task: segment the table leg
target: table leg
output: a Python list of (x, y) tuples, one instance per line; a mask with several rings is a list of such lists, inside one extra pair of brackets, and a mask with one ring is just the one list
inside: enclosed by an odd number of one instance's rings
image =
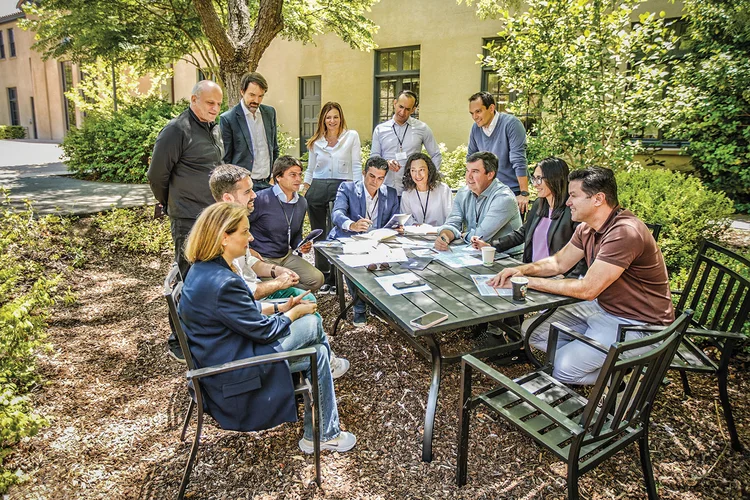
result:
[(439, 345), (432, 335), (425, 335), (425, 339), (430, 349), (432, 360), (432, 366), (431, 383), (428, 396), (424, 430), (422, 458), (423, 462), (432, 462), (432, 442), (435, 416), (440, 385), (442, 362)]
[(535, 357), (531, 350), (531, 347), (529, 343), (530, 336), (538, 326), (556, 311), (556, 308), (551, 308), (538, 314), (525, 333), (524, 338), (524, 349), (530, 363), (537, 368), (541, 368), (543, 364), (540, 360)]
[(342, 273), (338, 267), (332, 265), (332, 271), (335, 272), (336, 280), (337, 292), (339, 303), (340, 311), (343, 311), (345, 308), (345, 281)]
[(354, 300), (351, 301), (351, 302), (342, 309), (340, 313), (336, 319), (334, 323), (333, 328), (330, 334), (332, 336), (336, 334), (338, 326), (340, 321), (345, 318), (348, 311), (353, 305), (354, 304)]

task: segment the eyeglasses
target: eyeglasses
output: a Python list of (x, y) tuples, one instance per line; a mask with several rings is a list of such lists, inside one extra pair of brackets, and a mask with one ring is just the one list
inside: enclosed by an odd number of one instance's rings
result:
[(532, 176), (531, 178), (532, 184), (536, 185), (540, 185), (545, 178), (544, 176)]
[(391, 267), (389, 263), (385, 262), (386, 263), (372, 263), (368, 265), (367, 264), (367, 269), (372, 272), (383, 270), (387, 270)]

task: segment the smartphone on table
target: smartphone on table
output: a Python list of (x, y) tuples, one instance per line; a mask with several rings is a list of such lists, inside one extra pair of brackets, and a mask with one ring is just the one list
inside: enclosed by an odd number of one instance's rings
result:
[(399, 290), (417, 287), (422, 286), (426, 283), (419, 279), (410, 280), (410, 281), (394, 283), (394, 288)]
[(410, 323), (412, 326), (418, 329), (425, 329), (435, 325), (447, 319), (448, 315), (445, 313), (437, 311), (432, 311), (411, 320)]

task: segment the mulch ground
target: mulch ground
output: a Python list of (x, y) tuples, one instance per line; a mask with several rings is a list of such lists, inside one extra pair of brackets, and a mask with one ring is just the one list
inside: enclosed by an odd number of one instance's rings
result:
[[(40, 367), (47, 381), (34, 397), (38, 411), (48, 416), (51, 425), (20, 445), (8, 464), (29, 476), (28, 481), (9, 490), (9, 499), (48, 498), (175, 498), (193, 435), (183, 444), (178, 437), (188, 401), (183, 368), (166, 355), (167, 309), (160, 290), (171, 256), (90, 255), (87, 266), (75, 272), (69, 284), (78, 297), (76, 305), (55, 309), (49, 333), (53, 349), (40, 357)], [(428, 499), (565, 498), (565, 465), (519, 432), (479, 410), (472, 418), (468, 485), (459, 489), (455, 485), (458, 386), (459, 372), (455, 365), (444, 371), (434, 437), (434, 459), (430, 464), (421, 462), (421, 442), (429, 379), (428, 363), (382, 323), (370, 317), (367, 327), (355, 329), (347, 322), (330, 342), (339, 356), (348, 358), (352, 365), (348, 374), (335, 382), (343, 428), (358, 435), (357, 448), (345, 454), (323, 452), (323, 488), (317, 488), (313, 481), (313, 459), (300, 451), (301, 423), (285, 425), (265, 432), (245, 434), (223, 431), (209, 420), (188, 491), (188, 498), (227, 498)], [(664, 388), (652, 415), (651, 455), (661, 498), (682, 500), (749, 497), (750, 461), (730, 449), (714, 380), (690, 375), (695, 398), (684, 398), (678, 380)], [(645, 498), (636, 444), (582, 478), (581, 493), (584, 498)], [(750, 446), (750, 379), (744, 359), (734, 361), (728, 386), (742, 442)], [(339, 309), (333, 297), (324, 295), (319, 302), (328, 330)], [(527, 364), (499, 367), (508, 376), (517, 376), (531, 369)]]

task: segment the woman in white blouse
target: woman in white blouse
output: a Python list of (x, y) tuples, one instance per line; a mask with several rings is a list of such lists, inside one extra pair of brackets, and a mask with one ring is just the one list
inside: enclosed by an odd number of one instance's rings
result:
[[(357, 181), (362, 179), (361, 145), (358, 133), (347, 128), (342, 108), (337, 102), (327, 102), (320, 111), (316, 133), (306, 142), (309, 153), (308, 166), (304, 176), (303, 192), (308, 203), (308, 212), (311, 228), (326, 230), (330, 216), (329, 203), (335, 200), (339, 185), (346, 181)], [(320, 293), (335, 293), (334, 278), (327, 260), (316, 251), (315, 256), (315, 266), (327, 276), (326, 283), (319, 289)]]
[(400, 209), (401, 213), (407, 213), (412, 215), (410, 224), (429, 224), (435, 226), (442, 226), (452, 209), (452, 193), (450, 187), (441, 181), (442, 177), (429, 156), (421, 152), (410, 155), (406, 163), (403, 181), (404, 190), (402, 194)]

